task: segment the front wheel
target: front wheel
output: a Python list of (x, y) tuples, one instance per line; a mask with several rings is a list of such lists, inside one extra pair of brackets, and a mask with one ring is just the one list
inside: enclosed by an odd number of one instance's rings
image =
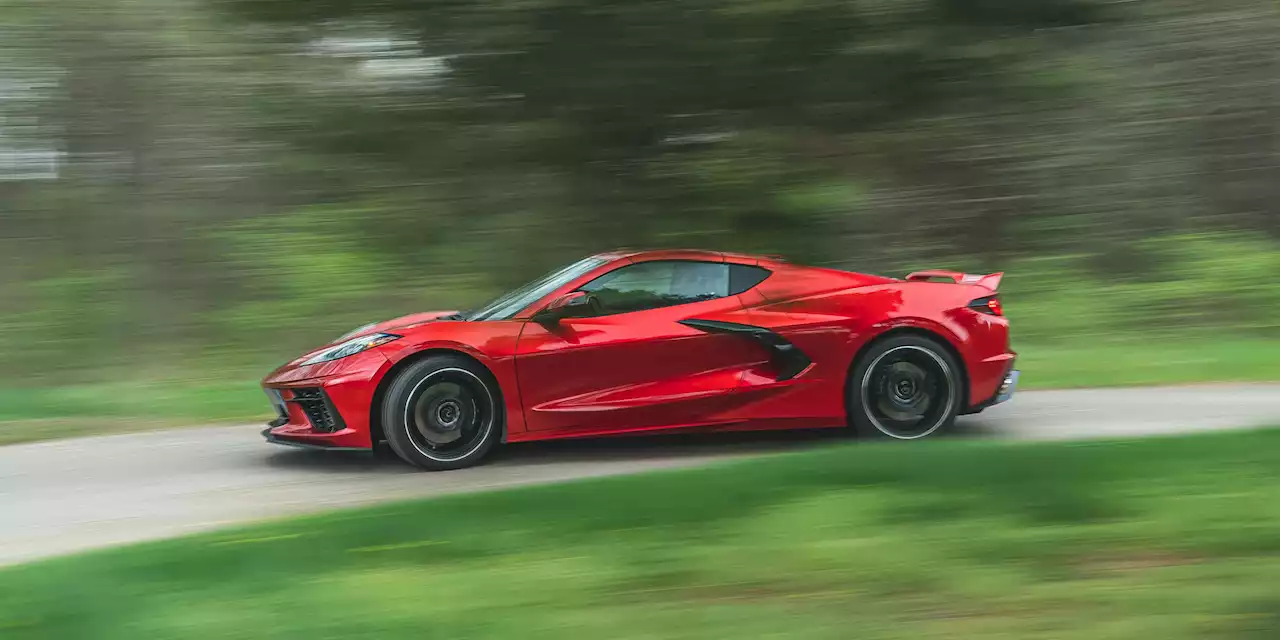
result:
[(948, 429), (953, 423), (961, 407), (963, 390), (961, 366), (949, 352), (933, 339), (916, 335), (903, 335), (888, 338), (875, 344), (856, 364), (848, 382), (847, 403), (852, 425), (860, 435), (901, 440), (914, 440)]
[(406, 462), (428, 470), (447, 470), (471, 466), (484, 457), (500, 439), (503, 415), (500, 391), (488, 371), (467, 358), (449, 355), (431, 356), (397, 374), (385, 397), (382, 410), (384, 432), (391, 449)]

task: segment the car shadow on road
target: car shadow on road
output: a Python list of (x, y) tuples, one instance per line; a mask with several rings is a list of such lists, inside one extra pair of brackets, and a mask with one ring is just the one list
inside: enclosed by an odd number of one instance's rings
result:
[[(781, 432), (755, 432), (584, 438), (508, 444), (496, 449), (482, 466), (523, 467), (592, 462), (598, 463), (758, 454), (789, 451), (849, 440), (846, 435), (830, 428)], [(271, 452), (266, 461), (269, 466), (285, 469), (361, 473), (378, 473), (412, 471), (410, 466), (400, 460), (383, 444), (372, 452), (344, 451), (327, 451), (285, 448)]]
[(841, 431), (828, 429), (790, 431), (717, 433), (587, 438), (510, 444), (495, 452), (494, 464), (552, 464), (564, 462), (604, 461), (621, 461), (639, 458), (677, 458), (740, 455), (791, 451), (849, 440)]
[[(859, 441), (843, 429), (806, 429), (802, 430), (652, 435), (571, 439), (507, 444), (495, 450), (482, 466), (509, 467), (531, 467), (575, 463), (632, 462), (642, 460), (674, 460), (693, 458), (778, 453)], [(374, 452), (316, 451), (297, 449), (282, 449), (269, 456), (267, 464), (276, 468), (355, 473), (395, 473), (412, 472), (413, 468), (401, 461), (383, 443)], [(998, 434), (997, 430), (974, 416), (960, 420), (946, 438), (989, 438)]]
[(984, 438), (995, 438), (1007, 435), (1007, 430), (999, 428), (996, 422), (980, 415), (961, 416), (952, 429), (944, 435), (948, 438), (960, 438), (965, 439)]

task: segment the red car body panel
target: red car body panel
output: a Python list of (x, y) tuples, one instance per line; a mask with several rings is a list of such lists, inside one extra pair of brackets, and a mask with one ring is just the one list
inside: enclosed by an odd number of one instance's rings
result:
[(515, 355), (527, 431), (553, 433), (578, 430), (614, 431), (650, 428), (694, 422), (717, 422), (731, 405), (744, 371), (768, 359), (757, 344), (731, 335), (710, 334), (677, 322), (692, 317), (732, 320), (743, 306), (734, 296), (689, 304), (601, 317), (567, 319), (549, 327), (527, 322)]
[[(914, 273), (905, 280), (790, 264), (779, 259), (704, 251), (651, 251), (602, 254), (603, 264), (564, 284), (506, 320), (466, 321), (449, 311), (416, 314), (370, 326), (361, 333), (392, 332), (402, 338), (348, 357), (319, 364), (302, 365), (316, 350), (284, 365), (263, 379), (264, 388), (280, 391), (286, 409), (267, 436), (279, 442), (339, 448), (370, 448), (379, 435), (380, 394), (400, 366), (433, 350), (465, 353), (487, 368), (498, 384), (505, 411), (505, 440), (513, 441), (680, 430), (734, 430), (845, 426), (848, 422), (845, 389), (854, 360), (874, 339), (897, 329), (929, 333), (948, 344), (965, 367), (969, 411), (993, 402), (1016, 357), (1009, 348), (1008, 319), (970, 309), (969, 302), (994, 294), (1000, 278), (939, 271)], [(534, 314), (559, 297), (621, 266), (653, 260), (689, 260), (758, 266), (772, 272), (762, 282), (737, 295), (654, 309), (542, 323), (532, 320)], [(782, 337), (808, 358), (801, 370), (781, 375), (780, 365), (765, 346), (740, 334), (707, 331), (697, 323), (755, 327)], [(293, 395), (294, 390), (319, 388), (342, 421), (331, 433), (315, 429)]]

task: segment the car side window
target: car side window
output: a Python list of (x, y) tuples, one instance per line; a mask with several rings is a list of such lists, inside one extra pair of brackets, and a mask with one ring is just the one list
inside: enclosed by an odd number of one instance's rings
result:
[(609, 315), (671, 306), (729, 296), (729, 268), (728, 264), (693, 261), (651, 261), (626, 266), (601, 276), (579, 288), (595, 296), (602, 315)]
[(736, 295), (746, 292), (762, 282), (773, 274), (768, 270), (757, 266), (736, 264), (730, 264), (730, 287), (729, 294)]

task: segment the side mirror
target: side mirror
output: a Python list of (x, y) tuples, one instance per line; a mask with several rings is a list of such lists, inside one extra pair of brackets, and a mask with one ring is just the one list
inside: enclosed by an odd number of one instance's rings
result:
[(575, 291), (563, 295), (553, 300), (545, 307), (532, 317), (536, 322), (553, 324), (562, 319), (576, 317), (583, 317), (591, 315), (594, 309), (593, 299), (589, 293), (581, 291)]

